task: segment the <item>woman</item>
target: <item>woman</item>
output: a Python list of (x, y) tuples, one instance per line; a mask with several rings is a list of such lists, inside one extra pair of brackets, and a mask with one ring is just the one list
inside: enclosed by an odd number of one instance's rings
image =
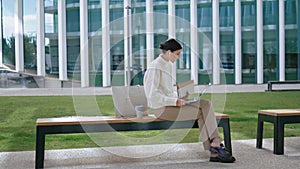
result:
[(211, 102), (207, 100), (201, 99), (199, 102), (189, 103), (185, 100), (178, 97), (176, 85), (173, 84), (172, 73), (172, 63), (179, 59), (182, 48), (181, 44), (174, 39), (170, 39), (160, 44), (161, 54), (149, 65), (144, 77), (144, 88), (148, 103), (148, 106), (154, 110), (156, 117), (167, 120), (175, 121), (178, 120), (197, 120), (200, 131), (201, 137), (203, 141), (204, 149), (211, 151), (210, 161), (215, 162), (234, 162), (235, 158), (228, 152), (225, 149), (221, 141), (218, 131), (215, 114)]

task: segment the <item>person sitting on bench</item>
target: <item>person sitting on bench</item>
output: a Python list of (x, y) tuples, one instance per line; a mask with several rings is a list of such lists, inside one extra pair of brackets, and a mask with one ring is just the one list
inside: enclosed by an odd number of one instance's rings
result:
[(235, 159), (225, 148), (221, 141), (217, 126), (216, 119), (212, 105), (209, 100), (201, 99), (195, 102), (190, 103), (183, 99), (178, 98), (177, 89), (172, 83), (173, 82), (172, 75), (172, 63), (179, 59), (182, 48), (181, 44), (176, 39), (170, 39), (160, 43), (161, 54), (149, 65), (144, 77), (144, 89), (147, 99), (149, 107), (154, 110), (155, 116), (162, 119), (174, 121), (179, 120), (197, 120), (200, 131), (201, 137), (203, 141), (204, 149), (211, 151), (210, 162), (224, 162), (231, 163), (235, 161)]

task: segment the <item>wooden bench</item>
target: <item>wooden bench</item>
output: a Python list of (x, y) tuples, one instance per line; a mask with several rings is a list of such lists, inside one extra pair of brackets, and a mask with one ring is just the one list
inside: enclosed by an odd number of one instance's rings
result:
[[(43, 118), (37, 119), (36, 124), (36, 145), (35, 168), (43, 168), (44, 166), (45, 143), (45, 139), (46, 135), (51, 134), (61, 134), (80, 133), (103, 132), (128, 131), (155, 130), (175, 129), (184, 128), (198, 128), (197, 122), (195, 120), (185, 121), (175, 121), (177, 122), (162, 120), (150, 115), (150, 116), (139, 119), (134, 118), (130, 119), (118, 118), (114, 116), (82, 116), (50, 118)], [(229, 115), (225, 114), (216, 113), (216, 119), (218, 123), (218, 127), (222, 127), (224, 136), (224, 142), (227, 149), (232, 153), (229, 118)]]
[(274, 148), (273, 153), (276, 154), (284, 154), (284, 125), (290, 123), (300, 123), (300, 109), (275, 109), (271, 110), (259, 110), (258, 113), (258, 117), (257, 136), (257, 140), (256, 147), (260, 149), (262, 148), (263, 132), (263, 128), (264, 122), (270, 122), (274, 124)]
[(300, 80), (289, 80), (287, 81), (268, 81), (268, 84), (267, 91), (274, 91), (273, 87), (272, 89), (273, 85), (274, 84), (300, 84)]

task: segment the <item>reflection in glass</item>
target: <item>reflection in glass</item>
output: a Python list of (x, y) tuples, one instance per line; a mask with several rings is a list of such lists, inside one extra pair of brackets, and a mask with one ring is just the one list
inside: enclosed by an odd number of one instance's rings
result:
[(264, 76), (264, 83), (269, 81), (272, 80), (278, 80), (278, 68), (279, 70), (278, 61), (278, 43), (277, 27), (278, 23), (276, 19), (277, 17), (278, 19), (278, 2), (277, 0), (274, 0), (270, 1), (263, 1), (263, 17), (265, 27), (264, 31), (263, 56), (264, 56), (263, 60), (264, 66), (263, 64)]
[(220, 73), (226, 75), (224, 76), (220, 76), (221, 78), (221, 83), (224, 84), (233, 84), (234, 82), (234, 63), (235, 57), (234, 46), (235, 48), (234, 41), (234, 21), (233, 23), (234, 17), (234, 5), (233, 1), (228, 1), (225, 3), (220, 3), (220, 8), (219, 6), (220, 12), (220, 53), (221, 71)]
[(45, 54), (46, 63), (45, 67), (46, 69), (46, 73), (53, 75), (58, 75), (59, 70), (58, 53), (58, 21), (57, 4), (57, 0), (44, 0), (44, 4), (45, 6), (44, 10), (45, 14)]
[(182, 46), (182, 50), (180, 58), (176, 63), (177, 71), (177, 75), (176, 79), (178, 83), (184, 82), (190, 79), (191, 71), (191, 51), (190, 46), (187, 45), (190, 44), (190, 16), (190, 6), (189, 1), (183, 1), (185, 2), (180, 4), (182, 5), (177, 5), (175, 6), (176, 24), (176, 38), (181, 42)]
[(197, 11), (198, 15), (198, 31), (199, 29), (198, 38), (198, 42), (199, 50), (198, 48), (199, 54), (199, 77), (198, 84), (206, 84), (210, 82), (211, 80), (212, 79), (208, 78), (212, 76), (212, 63), (213, 49), (211, 48), (212, 44), (211, 45), (212, 39), (212, 4), (211, 0), (206, 1), (201, 3), (198, 3)]
[(298, 29), (296, 20), (297, 18), (297, 13), (296, 9), (297, 3), (296, 5), (296, 0), (286, 0), (285, 3), (285, 45), (286, 43), (285, 52), (286, 52), (285, 57), (286, 57), (285, 62), (285, 76), (286, 80), (297, 80), (298, 71), (299, 67), (298, 62), (298, 36), (294, 36), (298, 34)]
[(23, 15), (24, 33), (23, 37), (24, 43), (24, 65), (25, 71), (35, 70), (37, 69), (36, 50), (37, 52), (36, 45), (36, 26), (35, 28), (36, 22), (36, 12), (35, 8), (31, 8), (30, 6), (35, 6), (36, 1), (34, 0), (23, 0)]
[(133, 15), (131, 19), (132, 19), (132, 61), (132, 77), (134, 81), (135, 79), (135, 84), (131, 84), (134, 85), (142, 85), (143, 80), (143, 76), (137, 76), (143, 73), (146, 69), (146, 64), (147, 60), (146, 55), (146, 15), (146, 10), (145, 1), (139, 1), (133, 0), (131, 1), (132, 7), (132, 13)]
[(255, 40), (256, 34), (255, 28), (256, 24), (256, 15), (255, 0), (251, 0), (253, 1), (248, 1), (242, 2), (241, 7), (241, 13), (242, 33), (242, 83), (256, 83), (256, 38)]
[(124, 2), (120, 0), (109, 1), (111, 7), (109, 11), (110, 19), (109, 18), (110, 24), (110, 29), (113, 33), (110, 37), (110, 58), (111, 64), (110, 68), (113, 75), (111, 82), (112, 85), (124, 85), (124, 68), (125, 70), (124, 63), (124, 12)]
[(3, 55), (3, 63), (7, 65), (15, 66), (15, 43), (14, 28), (14, 24), (11, 24), (11, 23), (14, 19), (14, 3), (11, 3), (14, 1), (2, 1), (2, 15), (3, 37), (2, 41)]

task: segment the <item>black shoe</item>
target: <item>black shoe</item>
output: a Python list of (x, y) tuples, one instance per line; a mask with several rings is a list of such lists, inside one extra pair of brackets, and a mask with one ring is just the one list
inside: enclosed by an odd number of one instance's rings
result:
[(233, 156), (232, 156), (228, 158), (223, 158), (219, 156), (215, 157), (210, 157), (210, 160), (208, 161), (212, 162), (216, 162), (229, 163), (234, 163), (235, 159)]
[(218, 154), (218, 156), (216, 157), (210, 157), (210, 162), (218, 162), (229, 163), (233, 163), (236, 159), (222, 146), (220, 147), (210, 147), (210, 152)]

